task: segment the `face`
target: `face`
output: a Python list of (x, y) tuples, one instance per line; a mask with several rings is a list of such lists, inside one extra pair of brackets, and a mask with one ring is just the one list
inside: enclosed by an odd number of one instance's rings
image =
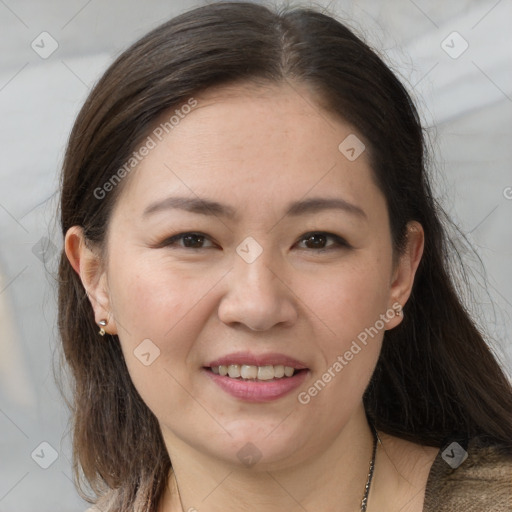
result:
[[(398, 303), (405, 304), (412, 272), (410, 262), (404, 264), (402, 273), (393, 266), (391, 238), (385, 198), (374, 183), (365, 150), (355, 161), (338, 147), (349, 136), (361, 136), (347, 124), (321, 110), (305, 88), (282, 85), (262, 90), (243, 86), (214, 90), (197, 97), (197, 105), (154, 147), (127, 179), (108, 226), (108, 257), (102, 282), (109, 318), (108, 331), (117, 333), (134, 386), (158, 420), (170, 452), (183, 446), (227, 463), (242, 464), (243, 454), (262, 456), (261, 463), (276, 467), (302, 461), (333, 441), (357, 410), (376, 363), (384, 331), (397, 325), (401, 318), (393, 316)], [(282, 376), (285, 367), (294, 368), (294, 376)], [(235, 378), (242, 365), (245, 379)], [(106, 317), (95, 303), (98, 318)]]

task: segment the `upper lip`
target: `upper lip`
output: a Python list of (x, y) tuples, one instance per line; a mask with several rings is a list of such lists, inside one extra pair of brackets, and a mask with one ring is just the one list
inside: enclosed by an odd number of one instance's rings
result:
[(238, 352), (226, 355), (207, 363), (207, 367), (238, 365), (252, 365), (256, 366), (279, 365), (288, 366), (298, 370), (303, 369), (307, 369), (306, 365), (300, 361), (287, 355), (277, 353), (255, 354), (248, 352)]

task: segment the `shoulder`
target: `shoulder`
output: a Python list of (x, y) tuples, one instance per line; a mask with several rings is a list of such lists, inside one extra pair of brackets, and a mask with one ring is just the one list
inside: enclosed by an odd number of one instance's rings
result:
[(433, 464), (429, 474), (425, 496), (424, 512), (447, 512), (463, 510), (469, 512), (510, 512), (512, 508), (512, 448), (499, 444), (489, 444), (478, 438), (474, 438), (467, 442), (451, 440), (446, 443), (441, 448)]

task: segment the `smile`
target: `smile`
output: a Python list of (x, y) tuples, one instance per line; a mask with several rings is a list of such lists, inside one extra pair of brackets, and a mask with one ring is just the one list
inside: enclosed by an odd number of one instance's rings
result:
[(293, 367), (281, 365), (271, 365), (259, 366), (244, 364), (234, 364), (230, 365), (221, 365), (211, 367), (211, 371), (216, 374), (234, 379), (266, 381), (274, 379), (288, 378), (293, 376), (296, 371)]

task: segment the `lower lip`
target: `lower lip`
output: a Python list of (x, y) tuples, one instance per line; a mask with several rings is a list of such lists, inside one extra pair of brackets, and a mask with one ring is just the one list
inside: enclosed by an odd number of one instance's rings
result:
[(309, 372), (305, 370), (300, 371), (291, 377), (285, 377), (278, 379), (266, 381), (257, 381), (233, 379), (229, 377), (216, 374), (209, 370), (203, 368), (203, 370), (209, 378), (223, 390), (232, 396), (243, 400), (247, 402), (269, 402), (280, 398), (288, 394), (300, 386), (304, 381)]

